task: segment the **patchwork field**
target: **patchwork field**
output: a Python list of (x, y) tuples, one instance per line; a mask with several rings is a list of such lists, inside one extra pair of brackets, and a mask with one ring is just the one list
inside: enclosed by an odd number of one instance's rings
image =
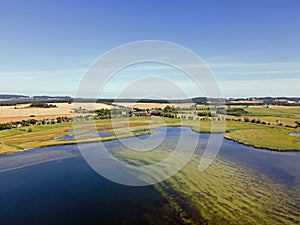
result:
[[(52, 103), (58, 107), (50, 108), (46, 108), (30, 107), (30, 104), (24, 104), (13, 106), (0, 106), (0, 123), (15, 121), (26, 120), (34, 116), (35, 119), (43, 119), (50, 118), (48, 119), (56, 118), (59, 116), (64, 116), (71, 117), (74, 110), (79, 107), (73, 103), (70, 104), (66, 103)], [(113, 106), (102, 103), (80, 103), (81, 107), (87, 110), (98, 109), (111, 109)]]

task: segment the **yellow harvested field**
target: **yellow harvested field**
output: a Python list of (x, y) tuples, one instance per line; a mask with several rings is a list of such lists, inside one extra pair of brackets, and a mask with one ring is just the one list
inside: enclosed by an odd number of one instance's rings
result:
[(58, 107), (53, 108), (47, 108), (29, 107), (29, 104), (22, 104), (14, 106), (0, 106), (0, 123), (8, 122), (13, 121), (17, 121), (30, 118), (30, 116), (35, 116), (34, 119), (42, 119), (47, 118), (51, 119), (60, 116), (66, 116), (71, 117), (74, 110), (80, 107), (87, 110), (100, 109), (110, 109), (113, 107), (107, 104), (101, 103), (75, 103), (77, 104), (71, 103), (72, 104), (64, 103), (50, 103)]
[(189, 108), (193, 105), (196, 105), (193, 103), (184, 103), (180, 104), (162, 103), (116, 103), (116, 104), (121, 106), (133, 108), (146, 109), (165, 108), (167, 106), (172, 106), (182, 108)]

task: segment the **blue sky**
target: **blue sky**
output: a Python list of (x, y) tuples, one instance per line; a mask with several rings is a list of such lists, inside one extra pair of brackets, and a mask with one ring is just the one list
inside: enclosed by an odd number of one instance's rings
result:
[[(200, 56), (213, 71), (223, 93), (227, 97), (268, 96), (300, 96), (300, 2), (296, 0), (278, 1), (274, 0), (224, 1), (94, 1), (16, 1), (1, 1), (0, 14), (0, 93), (36, 95), (46, 94), (51, 95), (74, 95), (81, 79), (89, 67), (96, 59), (107, 51), (119, 45), (140, 40), (160, 40), (173, 42), (188, 48)], [(111, 85), (111, 93), (113, 94), (114, 85)], [(193, 95), (199, 95), (196, 91)]]

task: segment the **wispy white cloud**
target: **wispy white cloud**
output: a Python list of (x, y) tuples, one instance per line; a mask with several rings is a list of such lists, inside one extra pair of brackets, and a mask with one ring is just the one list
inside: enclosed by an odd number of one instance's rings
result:
[[(211, 60), (207, 65), (211, 68), (215, 75), (225, 96), (284, 95), (294, 96), (299, 95), (298, 91), (300, 83), (300, 62), (267, 62), (255, 63), (233, 62), (220, 62), (227, 57), (225, 55)], [(1, 92), (18, 93), (45, 93), (70, 94), (75, 93), (77, 87), (81, 79), (89, 69), (76, 68), (78, 69), (37, 70), (27, 71), (0, 71), (0, 77), (1, 81), (0, 86)], [(188, 90), (189, 94), (193, 96), (202, 95), (197, 87), (192, 86), (193, 82), (189, 79), (184, 77), (182, 72), (176, 72), (177, 69), (164, 64), (156, 63), (141, 63), (136, 65), (124, 68), (124, 71), (119, 74), (105, 90), (107, 97), (118, 92), (130, 81), (136, 79), (146, 78), (152, 75), (177, 81), (182, 88)], [(180, 67), (197, 69), (205, 68), (205, 65), (193, 64), (187, 64), (185, 65), (177, 65)], [(177, 96), (178, 93), (170, 90), (165, 93), (168, 97)], [(136, 88), (131, 94), (135, 94), (144, 93), (143, 89)], [(149, 82), (144, 86), (157, 86), (156, 82)], [(16, 89), (15, 82), (25, 84)], [(97, 68), (102, 71), (106, 68)]]
[(259, 67), (296, 67), (294, 66), (300, 67), (300, 62), (280, 62), (262, 63), (250, 63), (232, 62), (225, 62), (221, 63), (208, 63), (209, 66), (215, 68), (226, 68), (230, 67), (231, 68), (242, 67), (246, 68)]
[[(292, 77), (300, 75), (300, 62), (293, 61), (295, 62), (266, 62), (254, 63), (234, 62), (230, 62), (208, 63), (208, 65), (218, 78), (225, 79), (229, 78), (234, 79), (238, 79), (236, 80), (243, 79), (254, 80), (259, 78), (258, 74), (260, 77), (264, 76), (273, 76), (274, 79), (287, 78), (287, 76)], [(256, 77), (250, 77), (253, 76), (257, 75)]]
[(18, 71), (11, 70), (7, 70), (1, 71), (0, 69), (0, 74), (1, 76), (16, 75), (16, 76), (21, 75), (26, 75), (39, 74), (44, 76), (59, 75), (64, 74), (81, 73), (85, 72), (85, 70), (81, 69), (57, 69), (55, 70), (38, 70), (24, 71), (16, 70)]
[(219, 56), (214, 56), (206, 58), (205, 61), (208, 62), (218, 61), (230, 58), (232, 57), (229, 55), (221, 55)]
[(260, 96), (299, 96), (299, 92), (300, 78), (290, 79), (277, 79), (277, 80), (265, 78), (261, 80), (243, 80), (219, 81), (219, 85), (225, 97), (239, 97)]
[(228, 71), (224, 71), (217, 74), (224, 75), (270, 75), (275, 74), (273, 75), (280, 74), (284, 75), (287, 74), (299, 74), (300, 76), (300, 70), (259, 70), (255, 71), (234, 71), (230, 72)]

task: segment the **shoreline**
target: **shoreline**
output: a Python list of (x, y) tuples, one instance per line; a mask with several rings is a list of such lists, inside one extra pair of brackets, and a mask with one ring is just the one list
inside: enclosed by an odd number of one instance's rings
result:
[[(70, 145), (83, 144), (93, 143), (110, 141), (114, 141), (120, 139), (136, 137), (148, 135), (149, 135), (153, 132), (148, 132), (150, 133), (143, 133), (132, 135), (125, 135), (120, 137), (116, 136), (112, 136), (101, 140), (77, 140), (79, 141), (73, 140), (67, 143), (65, 140), (61, 143), (57, 143), (42, 145), (38, 147), (24, 149), (18, 150), (20, 151), (11, 152), (0, 154), (0, 158), (2, 156), (13, 154), (16, 154), (22, 152), (29, 151), (34, 149), (51, 147), (60, 146)], [(251, 147), (258, 150), (266, 151), (281, 152), (285, 153), (290, 152), (290, 153), (295, 152), (300, 152), (300, 150), (298, 149), (292, 149), (288, 150), (265, 147), (262, 147), (245, 143), (226, 136), (226, 132), (218, 132), (200, 131), (194, 130), (192, 126), (183, 126), (189, 128), (194, 132), (196, 132), (200, 134), (224, 134), (224, 139), (232, 141), (238, 144), (240, 144), (244, 146)], [(180, 127), (182, 126), (173, 125), (170, 125), (166, 126), (160, 126), (163, 127)]]
[(151, 134), (143, 134), (143, 133), (141, 134), (131, 135), (119, 137), (115, 136), (112, 136), (106, 139), (100, 140), (85, 140), (79, 141), (81, 140), (75, 141), (66, 142), (50, 144), (46, 145), (42, 145), (38, 147), (33, 148), (21, 149), (18, 151), (6, 153), (0, 154), (0, 156), (11, 155), (15, 154), (32, 150), (36, 149), (40, 149), (49, 147), (62, 146), (70, 145), (85, 144), (101, 142), (114, 141), (120, 139), (122, 139), (136, 137), (148, 135)]
[(249, 144), (244, 143), (240, 141), (232, 139), (232, 138), (224, 136), (224, 139), (232, 141), (236, 143), (244, 146), (251, 147), (257, 150), (267, 151), (280, 152), (286, 153), (287, 152), (300, 152), (300, 150), (296, 149), (286, 150), (276, 149), (265, 147), (261, 147)]

